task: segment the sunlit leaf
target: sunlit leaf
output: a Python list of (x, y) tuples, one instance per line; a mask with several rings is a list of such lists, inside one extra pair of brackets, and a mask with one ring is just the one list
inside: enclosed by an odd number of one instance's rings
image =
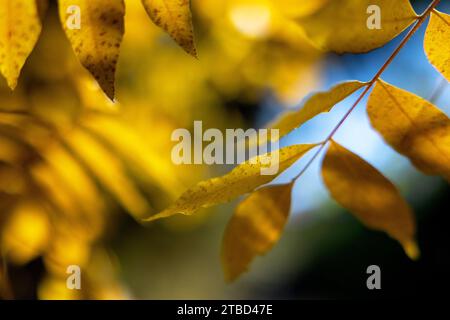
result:
[(431, 103), (411, 93), (393, 86), (385, 82), (379, 81), (373, 90), (368, 102), (367, 109), (372, 125), (396, 151), (408, 157), (417, 168), (427, 174), (434, 175), (441, 175), (450, 182), (450, 120), (444, 113)]
[[(354, 53), (360, 53), (367, 52), (382, 46), (399, 34), (415, 21), (417, 16), (408, 0), (331, 0), (327, 5), (312, 15), (298, 20), (299, 24), (303, 27), (307, 35), (314, 44), (322, 50), (343, 53), (349, 52)], [(369, 28), (367, 22), (371, 15), (368, 11), (369, 6), (377, 6), (380, 10), (380, 29), (373, 29)]]
[(291, 195), (293, 183), (290, 184), (271, 186), (260, 189), (251, 194), (238, 205), (235, 212), (227, 226), (224, 236), (222, 247), (222, 262), (226, 280), (231, 281), (235, 280), (240, 275), (247, 270), (248, 266), (255, 257), (267, 253), (280, 238), (290, 212), (291, 204)]
[(15, 88), (22, 68), (29, 55), (33, 49), (39, 37), (42, 28), (41, 23), (40, 0), (16, 0), (12, 1), (8, 0), (0, 2), (0, 71), (6, 79), (8, 84), (11, 89)]
[(150, 221), (171, 216), (178, 214), (190, 215), (202, 208), (206, 208), (218, 204), (228, 202), (244, 194), (251, 192), (258, 187), (268, 183), (274, 179), (298, 160), (306, 153), (316, 145), (295, 145), (279, 149), (279, 169), (277, 174), (273, 175), (262, 175), (261, 170), (268, 166), (264, 163), (274, 155), (270, 153), (251, 159), (239, 165), (229, 173), (221, 177), (215, 178), (205, 181), (199, 183), (182, 194), (180, 198), (171, 206), (165, 210), (145, 220)]
[[(82, 65), (93, 75), (109, 98), (114, 101), (115, 89), (114, 83), (115, 79), (116, 65), (118, 60), (121, 44), (124, 32), (124, 22), (125, 6), (123, 0), (59, 0), (59, 10), (61, 22), (75, 52)], [(77, 13), (69, 10), (75, 6), (79, 6), (81, 21), (78, 29), (75, 22), (71, 20), (73, 15)]]
[(450, 15), (436, 11), (431, 14), (430, 21), (425, 35), (424, 44), (425, 51), (431, 63), (436, 67), (438, 71), (442, 73), (447, 80), (450, 81), (450, 49), (448, 48), (450, 41)]
[(194, 40), (194, 36), (190, 6), (190, 0), (141, 0), (148, 14), (154, 23), (166, 31), (185, 51), (193, 56), (197, 56)]
[(410, 208), (394, 185), (377, 170), (358, 156), (347, 150), (335, 142), (332, 142), (329, 148), (323, 163), (322, 172), (324, 181), (333, 198), (357, 217), (366, 226), (373, 229), (383, 231), (401, 243), (406, 253), (413, 259), (417, 258), (419, 253), (414, 239), (415, 233), (415, 220)]
[(272, 128), (280, 130), (280, 138), (297, 128), (317, 115), (324, 112), (328, 112), (338, 103), (353, 93), (367, 84), (367, 83), (356, 81), (349, 81), (337, 85), (326, 92), (317, 93), (307, 100), (302, 108), (297, 111), (290, 111), (284, 114), (277, 120), (273, 123), (269, 125)]

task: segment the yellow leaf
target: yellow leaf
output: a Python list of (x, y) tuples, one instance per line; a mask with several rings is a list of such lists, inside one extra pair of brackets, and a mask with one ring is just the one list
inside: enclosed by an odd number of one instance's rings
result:
[(12, 213), (7, 221), (2, 234), (2, 249), (8, 256), (11, 261), (17, 264), (23, 264), (27, 263), (38, 256), (45, 251), (49, 243), (51, 236), (51, 222), (46, 211), (36, 202), (32, 201), (23, 201)]
[(256, 191), (250, 195), (240, 203), (227, 226), (224, 236), (222, 247), (222, 262), (226, 280), (230, 282), (234, 280), (246, 271), (252, 260), (258, 255), (263, 255), (269, 251), (279, 239), (283, 230), (289, 215), (291, 206), (291, 195), (293, 183), (284, 185), (269, 186)]
[(154, 150), (151, 145), (146, 144), (146, 139), (137, 133), (137, 131), (114, 118), (96, 115), (92, 115), (84, 121), (84, 125), (106, 141), (125, 159), (129, 162), (129, 165), (140, 169), (142, 173), (149, 177), (163, 189), (167, 193), (174, 196), (180, 194), (175, 192), (181, 187), (180, 178), (175, 174), (173, 165), (160, 150)]
[(335, 142), (332, 142), (323, 163), (322, 173), (324, 181), (333, 198), (340, 204), (351, 212), (366, 226), (373, 229), (383, 231), (401, 243), (409, 258), (416, 259), (419, 254), (415, 241), (415, 220), (410, 208), (394, 185), (377, 170), (362, 159)]
[[(61, 22), (75, 52), (81, 63), (95, 78), (103, 90), (110, 99), (114, 101), (115, 89), (114, 84), (116, 68), (117, 63), (124, 31), (124, 20), (125, 8), (123, 0), (59, 0), (59, 10)], [(79, 13), (81, 18), (79, 26), (77, 26), (77, 15)]]
[(111, 192), (120, 202), (125, 208), (137, 218), (141, 218), (150, 212), (150, 207), (147, 201), (138, 188), (128, 176), (122, 162), (118, 159), (101, 144), (87, 133), (81, 130), (75, 130), (65, 136), (65, 140), (68, 144), (76, 153), (95, 175), (105, 188)]
[(210, 207), (221, 203), (225, 203), (244, 194), (251, 192), (258, 187), (268, 183), (274, 179), (293, 164), (316, 145), (295, 145), (280, 149), (278, 152), (279, 160), (279, 169), (276, 175), (262, 175), (261, 170), (266, 167), (265, 162), (272, 157), (277, 158), (272, 152), (249, 160), (239, 165), (229, 173), (223, 176), (200, 182), (196, 185), (185, 192), (181, 196), (174, 204), (165, 210), (145, 220), (151, 221), (172, 216), (176, 214), (190, 215), (202, 208)]
[(154, 23), (163, 29), (188, 53), (195, 57), (197, 55), (195, 46), (191, 12), (190, 9), (190, 0), (141, 0), (148, 14)]
[[(367, 52), (382, 46), (399, 34), (415, 21), (417, 16), (408, 0), (331, 0), (328, 4), (314, 14), (297, 20), (304, 29), (308, 38), (319, 48), (326, 51), (333, 51), (339, 53), (362, 53)], [(376, 8), (372, 6), (377, 6), (380, 10), (380, 29), (372, 29), (368, 27), (368, 19), (370, 26), (372, 22), (371, 18), (373, 13), (368, 13), (368, 8)]]
[(21, 70), (24, 65), (26, 60), (33, 49), (38, 39), (42, 29), (40, 13), (40, 8), (44, 8), (44, 6), (41, 7), (39, 1), (35, 0), (17, 0), (11, 1), (9, 0), (0, 2), (0, 71), (6, 79), (9, 87), (15, 89)]
[(417, 168), (427, 174), (434, 175), (441, 175), (450, 182), (450, 119), (441, 111), (431, 103), (415, 95), (384, 82), (378, 81), (368, 101), (367, 109), (372, 125), (396, 151), (408, 157)]
[(315, 12), (319, 9), (326, 5), (331, 0), (315, 0), (309, 1), (287, 0), (269, 0), (280, 12), (289, 17), (301, 17), (309, 15)]
[(303, 107), (297, 111), (291, 111), (284, 114), (277, 120), (269, 126), (272, 128), (280, 130), (280, 138), (291, 132), (293, 130), (299, 127), (317, 115), (324, 112), (328, 112), (338, 103), (353, 93), (367, 84), (367, 83), (356, 81), (349, 81), (337, 85), (326, 92), (315, 93), (311, 98), (307, 100)]
[(431, 13), (430, 21), (425, 35), (424, 44), (425, 51), (431, 63), (436, 67), (438, 71), (442, 73), (447, 80), (450, 81), (450, 50), (448, 47), (450, 43), (450, 15), (440, 12), (435, 11), (434, 13)]

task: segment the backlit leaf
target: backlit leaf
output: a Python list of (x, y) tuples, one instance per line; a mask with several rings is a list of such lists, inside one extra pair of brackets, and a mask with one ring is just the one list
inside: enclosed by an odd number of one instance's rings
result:
[[(59, 0), (59, 10), (61, 22), (75, 52), (82, 65), (93, 75), (103, 90), (111, 100), (114, 100), (115, 90), (114, 86), (116, 67), (117, 63), (124, 31), (124, 22), (125, 6), (123, 0)], [(73, 13), (67, 9), (77, 5), (80, 8), (81, 18), (79, 29), (74, 25), (70, 25)]]
[(430, 21), (425, 36), (424, 45), (425, 51), (431, 63), (436, 67), (438, 71), (442, 73), (447, 80), (450, 81), (450, 50), (448, 47), (450, 43), (450, 15), (440, 12), (431, 13)]
[(408, 204), (404, 201), (396, 187), (376, 169), (359, 157), (333, 141), (323, 162), (322, 173), (324, 181), (333, 198), (341, 205), (352, 213), (364, 224), (368, 227), (385, 232), (402, 244), (406, 253), (413, 259), (417, 258), (419, 253), (414, 239), (415, 233), (415, 219)]
[(42, 28), (41, 23), (40, 9), (46, 6), (40, 6), (39, 0), (17, 0), (11, 1), (9, 0), (0, 2), (0, 71), (7, 81), (9, 87), (13, 89), (16, 87), (20, 72), (39, 37)]
[(141, 0), (148, 14), (154, 23), (166, 31), (185, 51), (193, 56), (197, 56), (194, 40), (194, 36), (190, 6), (190, 0)]
[(279, 169), (276, 175), (262, 175), (260, 170), (268, 166), (264, 163), (274, 155), (270, 153), (251, 159), (239, 165), (229, 173), (223, 176), (200, 182), (196, 185), (185, 192), (181, 196), (174, 204), (165, 210), (145, 220), (151, 221), (172, 216), (178, 214), (191, 215), (201, 208), (205, 208), (222, 203), (226, 203), (240, 196), (253, 191), (258, 187), (268, 183), (274, 179), (298, 160), (306, 153), (316, 145), (295, 145), (279, 149)]
[(367, 109), (372, 125), (396, 151), (408, 157), (417, 168), (427, 174), (434, 175), (441, 175), (450, 182), (450, 119), (433, 104), (411, 93), (393, 86), (385, 82), (379, 81), (373, 90), (368, 102)]
[(367, 84), (359, 81), (349, 81), (337, 85), (326, 92), (315, 93), (311, 98), (309, 98), (301, 109), (297, 111), (291, 111), (284, 114), (269, 127), (280, 130), (280, 138), (302, 125), (319, 114), (324, 112), (328, 112), (338, 103), (353, 93)]
[(250, 195), (239, 204), (235, 212), (227, 226), (224, 236), (222, 247), (222, 262), (226, 280), (231, 281), (235, 280), (239, 275), (246, 271), (252, 260), (258, 255), (263, 255), (268, 252), (279, 239), (283, 230), (289, 215), (291, 206), (291, 196), (293, 183), (284, 185), (269, 186), (256, 191)]
[[(299, 23), (304, 29), (308, 38), (319, 48), (326, 51), (333, 51), (339, 53), (360, 53), (367, 52), (382, 46), (399, 34), (415, 21), (417, 17), (408, 0), (331, 0), (328, 4), (314, 14), (298, 20)], [(368, 13), (369, 6), (378, 6), (380, 9), (380, 29), (369, 29), (367, 23), (372, 14)]]

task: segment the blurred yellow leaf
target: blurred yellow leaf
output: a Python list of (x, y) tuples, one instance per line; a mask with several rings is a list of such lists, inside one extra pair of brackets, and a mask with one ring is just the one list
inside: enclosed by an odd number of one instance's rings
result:
[(65, 135), (65, 140), (68, 144), (76, 153), (93, 173), (107, 190), (111, 192), (127, 210), (137, 218), (142, 218), (150, 212), (150, 206), (145, 198), (137, 187), (128, 176), (122, 162), (102, 144), (87, 133), (82, 130), (75, 130)]
[[(125, 6), (123, 0), (59, 0), (59, 10), (61, 22), (74, 50), (82, 65), (93, 75), (108, 97), (113, 101), (115, 94), (115, 75), (117, 63), (124, 31), (124, 24)], [(72, 21), (77, 13), (69, 10), (75, 6), (78, 6), (81, 19), (78, 27), (76, 24), (76, 20)]]
[(52, 204), (60, 211), (58, 217), (68, 219), (74, 228), (76, 223), (84, 223), (83, 233), (89, 237), (94, 238), (102, 231), (103, 223), (103, 211), (105, 207), (104, 199), (97, 186), (94, 179), (73, 156), (70, 152), (59, 146), (55, 146), (47, 149), (43, 154), (45, 161), (34, 166), (29, 170), (37, 185), (41, 187), (46, 194)]
[(35, 45), (39, 37), (42, 27), (41, 22), (39, 0), (16, 0), (12, 1), (8, 0), (0, 2), (0, 71), (6, 79), (9, 87), (15, 89), (21, 69)]
[(41, 254), (48, 246), (50, 239), (50, 222), (48, 218), (47, 213), (42, 207), (35, 202), (31, 201), (23, 201), (12, 213), (6, 223), (2, 232), (2, 249), (6, 254), (9, 260), (17, 264), (25, 264)]
[(196, 185), (185, 192), (180, 197), (174, 204), (165, 210), (145, 220), (151, 221), (172, 216), (178, 214), (191, 215), (201, 208), (205, 208), (222, 203), (228, 202), (235, 198), (250, 192), (260, 186), (268, 183), (274, 179), (298, 160), (311, 149), (317, 145), (310, 145), (296, 145), (283, 148), (278, 151), (279, 155), (279, 169), (276, 175), (261, 175), (261, 169), (268, 166), (264, 163), (273, 156), (272, 152), (249, 160), (239, 165), (229, 173), (223, 176), (200, 182)]
[(20, 195), (24, 193), (27, 188), (27, 183), (26, 178), (23, 173), (20, 169), (10, 165), (0, 164), (0, 194), (13, 195)]
[(65, 277), (60, 277), (48, 275), (40, 282), (37, 292), (37, 295), (40, 300), (78, 300), (83, 298), (81, 292), (78, 290), (70, 290), (67, 288), (66, 279)]
[(417, 168), (427, 174), (434, 175), (441, 175), (450, 182), (450, 119), (433, 104), (413, 94), (393, 86), (380, 80), (373, 90), (368, 102), (367, 109), (372, 125), (396, 151), (408, 157)]
[(58, 226), (59, 231), (54, 233), (54, 239), (48, 249), (44, 256), (44, 262), (48, 271), (54, 274), (66, 278), (67, 274), (66, 273), (67, 267), (71, 265), (77, 265), (84, 269), (88, 265), (92, 250), (91, 243), (82, 237), (80, 235), (77, 230), (74, 233), (68, 225)]
[(291, 195), (293, 183), (283, 185), (269, 186), (258, 190), (250, 195), (239, 204), (226, 229), (222, 245), (222, 263), (225, 275), (226, 281), (232, 281), (245, 272), (253, 259), (258, 255), (263, 255), (270, 250), (273, 246), (280, 238), (290, 212), (291, 204)]
[(415, 220), (410, 208), (394, 185), (377, 170), (361, 158), (332, 141), (323, 163), (322, 172), (324, 181), (333, 198), (341, 205), (352, 213), (364, 224), (368, 227), (385, 232), (401, 243), (408, 256), (413, 259), (418, 258), (419, 252), (414, 239), (415, 235)]
[[(309, 39), (319, 48), (326, 51), (333, 51), (339, 53), (360, 53), (367, 52), (382, 46), (399, 34), (415, 21), (417, 16), (408, 0), (332, 0), (313, 15), (298, 19), (298, 22), (304, 29)], [(368, 13), (368, 7), (378, 6), (380, 10), (380, 29), (372, 29), (368, 27), (368, 19), (369, 21), (372, 13)]]
[(175, 174), (173, 165), (160, 150), (154, 150), (151, 146), (146, 143), (146, 139), (130, 127), (116, 118), (96, 115), (92, 115), (86, 119), (83, 124), (97, 134), (110, 143), (113, 148), (123, 157), (129, 162), (132, 167), (139, 168), (141, 173), (147, 175), (166, 192), (174, 195), (181, 188), (180, 178)]
[(338, 103), (353, 93), (367, 84), (367, 83), (356, 81), (349, 81), (337, 85), (326, 92), (317, 93), (307, 100), (302, 108), (297, 111), (290, 111), (284, 114), (276, 121), (268, 126), (271, 128), (278, 129), (280, 130), (280, 138), (284, 136), (319, 114), (324, 112), (328, 112)]
[(195, 57), (197, 56), (194, 40), (194, 36), (190, 6), (190, 0), (141, 0), (148, 14), (154, 23), (163, 29), (188, 53)]
[(429, 24), (424, 39), (424, 48), (430, 62), (436, 67), (438, 71), (442, 73), (447, 80), (450, 81), (450, 51), (448, 47), (450, 43), (450, 15), (438, 11), (434, 11), (431, 15)]
[(307, 1), (289, 0), (270, 0), (270, 2), (280, 10), (280, 12), (289, 17), (301, 17), (309, 15), (315, 12), (319, 9), (326, 5), (330, 0), (311, 0)]

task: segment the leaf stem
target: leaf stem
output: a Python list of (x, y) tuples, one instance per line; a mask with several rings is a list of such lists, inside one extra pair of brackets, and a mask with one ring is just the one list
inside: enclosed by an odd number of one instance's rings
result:
[(417, 31), (437, 5), (439, 4), (441, 0), (433, 0), (431, 4), (428, 7), (422, 14), (418, 16), (416, 21), (414, 25), (402, 40), (400, 43), (381, 67), (375, 75), (370, 82), (367, 83), (365, 88), (358, 98), (346, 113), (343, 117), (333, 129), (323, 142), (321, 142), (319, 148), (314, 155), (300, 172), (299, 174), (292, 179), (292, 182), (296, 182), (308, 169), (324, 149), (327, 144), (331, 141), (334, 136), (355, 109), (367, 94), (372, 87), (376, 83), (387, 68), (397, 56), (399, 53)]

